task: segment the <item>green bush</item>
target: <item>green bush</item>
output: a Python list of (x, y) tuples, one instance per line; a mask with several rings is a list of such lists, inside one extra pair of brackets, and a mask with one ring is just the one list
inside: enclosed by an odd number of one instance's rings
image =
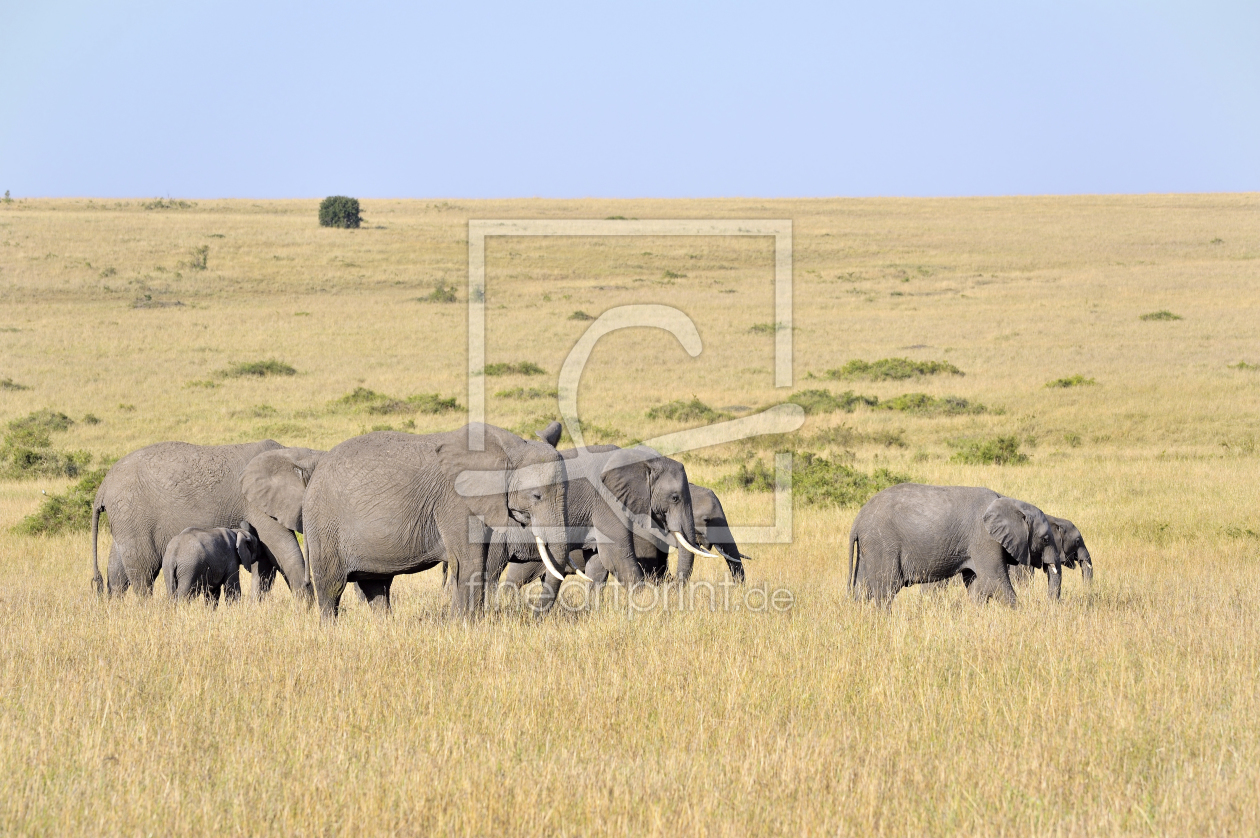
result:
[(1161, 310), (1155, 312), (1147, 313), (1140, 316), (1140, 319), (1144, 321), (1171, 321), (1184, 319), (1182, 317), (1167, 310)]
[(396, 398), (359, 386), (354, 391), (331, 403), (332, 409), (347, 409), (353, 411), (361, 411), (374, 415), (414, 414), (419, 413), (436, 414), (461, 410), (463, 408), (455, 398), (444, 398), (436, 393), (417, 394), (403, 399)]
[(546, 398), (558, 398), (558, 391), (554, 389), (532, 388), (517, 387), (501, 390), (496, 392), (494, 397), (521, 400), (530, 400)]
[[(1260, 365), (1247, 363), (1247, 362), (1241, 360), (1235, 364), (1228, 365), (1228, 368), (1233, 369), (1248, 371), (1260, 370)], [(17, 389), (25, 389), (20, 387)], [(0, 384), (4, 384), (1, 381)]]
[(809, 415), (842, 411), (852, 414), (858, 405), (875, 406), (879, 401), (877, 397), (855, 394), (851, 389), (836, 395), (825, 389), (809, 389), (794, 394), (788, 399), (789, 403), (798, 405)]
[(877, 409), (888, 410), (927, 415), (972, 415), (986, 413), (987, 409), (983, 404), (975, 403), (959, 397), (943, 397), (939, 398), (918, 392), (904, 394), (879, 403)]
[(840, 368), (827, 370), (824, 374), (824, 378), (835, 379), (864, 378), (877, 381), (882, 380), (903, 380), (911, 378), (942, 374), (962, 376), (963, 372), (951, 363), (942, 361), (913, 361), (907, 358), (897, 357), (868, 362), (858, 359), (851, 360)]
[(984, 440), (964, 440), (954, 444), (959, 449), (951, 458), (951, 462), (976, 465), (991, 464), (996, 465), (1019, 464), (1028, 462), (1029, 457), (1020, 451), (1020, 443), (1018, 438), (1012, 435), (996, 437)]
[(319, 222), (322, 227), (351, 228), (359, 228), (361, 223), (360, 205), (357, 199), (344, 196), (329, 196), (322, 201), (319, 208)]
[(694, 396), (691, 400), (677, 400), (651, 408), (646, 413), (647, 419), (665, 419), (675, 421), (703, 421), (710, 422), (730, 418), (730, 414), (714, 410)]
[(78, 476), (91, 461), (92, 454), (82, 451), (61, 452), (53, 449), (51, 434), (55, 432), (65, 432), (75, 421), (62, 412), (45, 409), (34, 412), (23, 418), (10, 421), (0, 447), (0, 478), (19, 479), (40, 476)]
[[(891, 486), (910, 481), (911, 477), (880, 468), (869, 474), (810, 452), (794, 452), (792, 476), (793, 497), (811, 505), (829, 505), (847, 507), (861, 506), (876, 493)], [(751, 491), (772, 491), (774, 487), (774, 472), (762, 461), (758, 459), (740, 465), (739, 471), (719, 482), (719, 488), (740, 488)]]
[(567, 319), (577, 321), (592, 321), (596, 319), (595, 316), (589, 314), (581, 310), (577, 310), (569, 315)]
[(101, 468), (85, 473), (80, 480), (63, 494), (47, 496), (37, 511), (26, 517), (13, 528), (14, 532), (26, 535), (57, 534), (63, 532), (89, 530), (91, 521), (91, 509), (98, 489), (108, 469)]
[(1095, 378), (1087, 378), (1079, 374), (1061, 378), (1048, 382), (1045, 386), (1048, 388), (1068, 388), (1078, 386), (1088, 386), (1097, 384)]
[(15, 382), (10, 378), (0, 379), (0, 390), (15, 391), (20, 391), (30, 389), (26, 386)]
[(485, 365), (483, 373), (487, 376), (522, 375), (528, 376), (545, 374), (545, 370), (533, 362), (526, 361), (518, 363), (507, 363), (503, 362)]
[(417, 298), (419, 302), (453, 303), (458, 302), (458, 297), (454, 285), (449, 286), (439, 280), (434, 284), (434, 290), (427, 295)]
[(274, 359), (270, 360), (238, 363), (220, 372), (220, 377), (244, 377), (291, 376), (296, 375), (297, 371), (294, 367)]

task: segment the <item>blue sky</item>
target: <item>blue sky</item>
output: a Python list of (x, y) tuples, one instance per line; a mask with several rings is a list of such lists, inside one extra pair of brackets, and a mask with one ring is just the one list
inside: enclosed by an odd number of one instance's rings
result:
[(1122, 2), (645, 4), (290, 2), (0, 2), (0, 187), (20, 196), (324, 197), (574, 197), (839, 196), (1260, 191), (1260, 2)]

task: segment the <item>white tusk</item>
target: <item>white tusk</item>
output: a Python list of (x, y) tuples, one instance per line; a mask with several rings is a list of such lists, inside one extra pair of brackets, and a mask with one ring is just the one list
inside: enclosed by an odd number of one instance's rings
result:
[(1058, 569), (1056, 565), (1051, 565), (1046, 569), (1051, 573), (1058, 573)]
[(679, 531), (674, 531), (672, 533), (678, 542), (686, 549), (695, 555), (710, 558), (722, 558), (718, 555), (707, 551), (701, 550), (693, 546), (685, 540)]
[(536, 535), (535, 539), (538, 551), (543, 562), (548, 572), (556, 579), (563, 581), (564, 577), (556, 568), (542, 539)]
[(583, 580), (589, 582), (595, 582), (592, 578), (587, 575), (580, 569), (576, 569), (577, 575)]

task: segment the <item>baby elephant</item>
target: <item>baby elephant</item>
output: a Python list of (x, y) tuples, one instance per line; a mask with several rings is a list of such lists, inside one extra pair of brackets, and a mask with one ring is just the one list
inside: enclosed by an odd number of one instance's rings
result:
[(1049, 577), (1051, 598), (1058, 599), (1063, 558), (1047, 516), (1035, 506), (983, 488), (924, 485), (905, 483), (878, 492), (857, 514), (849, 539), (850, 585), (855, 596), (876, 599), (887, 604), (903, 586), (941, 581), (959, 573), (973, 599), (979, 603), (995, 596), (1013, 607), (1017, 599), (1007, 569), (1014, 564), (1043, 568)]
[(187, 528), (174, 537), (167, 546), (162, 560), (162, 569), (170, 597), (188, 601), (196, 594), (203, 594), (206, 600), (217, 605), (222, 591), (226, 589), (226, 600), (233, 601), (240, 597), (239, 567), (243, 565), (251, 573), (261, 553), (261, 545), (256, 530), (246, 521), (241, 521), (239, 528)]

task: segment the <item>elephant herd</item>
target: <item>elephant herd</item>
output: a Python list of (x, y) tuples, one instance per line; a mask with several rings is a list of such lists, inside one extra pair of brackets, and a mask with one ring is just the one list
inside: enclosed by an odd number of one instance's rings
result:
[[(168, 441), (137, 450), (113, 464), (97, 491), (91, 515), (93, 582), (97, 592), (120, 596), (131, 586), (147, 596), (161, 571), (172, 598), (240, 596), (239, 567), (250, 571), (255, 599), (265, 596), (280, 573), (297, 599), (317, 603), (324, 619), (336, 618), (342, 595), (351, 582), (374, 609), (388, 611), (394, 576), (444, 566), (454, 615), (475, 615), (496, 583), (522, 586), (542, 577), (541, 611), (551, 606), (566, 575), (576, 574), (597, 589), (612, 573), (625, 587), (666, 580), (668, 550), (677, 548), (676, 580), (687, 582), (696, 556), (722, 559), (735, 583), (744, 581), (743, 559), (716, 493), (690, 483), (684, 465), (644, 446), (623, 449), (611, 444), (558, 451), (559, 422), (529, 441), (501, 428), (475, 423), (453, 431), (418, 435), (381, 430), (349, 439), (328, 451), (283, 446), (273, 441), (209, 447)], [(855, 596), (887, 602), (905, 585), (943, 583), (958, 574), (977, 602), (993, 597), (1016, 604), (1010, 574), (1044, 569), (1052, 598), (1058, 598), (1062, 567), (1081, 566), (1088, 581), (1093, 562), (1076, 527), (1029, 504), (980, 488), (900, 484), (876, 494), (858, 513), (849, 540), (849, 584)], [(100, 573), (97, 543), (102, 512), (113, 534), (105, 580)], [(305, 555), (295, 534), (304, 534)]]

